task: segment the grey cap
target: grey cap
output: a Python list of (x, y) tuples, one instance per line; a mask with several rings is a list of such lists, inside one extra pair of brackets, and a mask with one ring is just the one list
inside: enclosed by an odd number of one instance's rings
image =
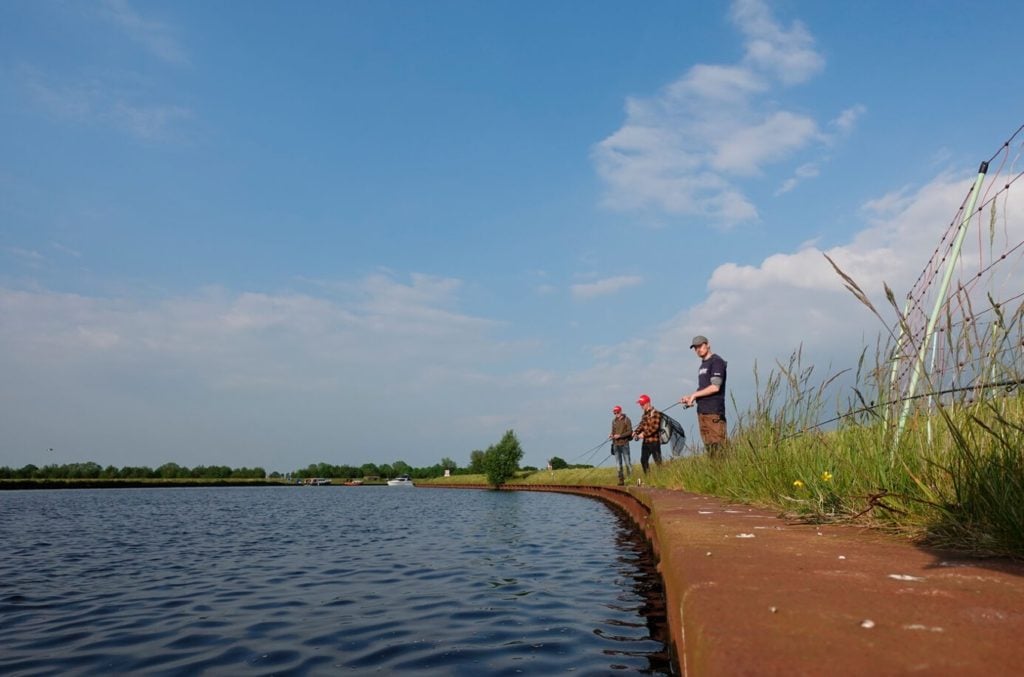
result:
[(690, 348), (694, 348), (706, 343), (709, 343), (707, 337), (701, 335), (697, 335), (692, 340)]

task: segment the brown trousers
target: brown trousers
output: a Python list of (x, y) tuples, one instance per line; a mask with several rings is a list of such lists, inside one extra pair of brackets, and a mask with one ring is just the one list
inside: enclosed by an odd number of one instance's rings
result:
[(708, 457), (715, 458), (720, 457), (724, 452), (727, 441), (727, 424), (724, 415), (712, 414), (698, 414), (699, 429)]

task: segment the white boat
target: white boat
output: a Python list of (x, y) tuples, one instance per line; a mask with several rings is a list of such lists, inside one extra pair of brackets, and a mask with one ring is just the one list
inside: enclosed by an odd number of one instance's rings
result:
[(404, 486), (413, 487), (414, 483), (409, 475), (401, 475), (393, 479), (387, 481), (387, 486)]

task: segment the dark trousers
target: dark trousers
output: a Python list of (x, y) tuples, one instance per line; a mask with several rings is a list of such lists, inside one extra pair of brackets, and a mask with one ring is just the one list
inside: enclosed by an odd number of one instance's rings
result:
[(653, 456), (656, 465), (660, 466), (662, 462), (660, 442), (648, 442), (644, 441), (642, 445), (641, 454), (641, 465), (645, 475), (649, 469), (649, 459)]

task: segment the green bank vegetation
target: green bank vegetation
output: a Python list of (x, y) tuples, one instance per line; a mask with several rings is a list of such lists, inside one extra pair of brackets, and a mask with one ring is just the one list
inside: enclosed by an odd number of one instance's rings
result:
[(882, 407), (863, 406), (857, 415), (842, 417), (837, 427), (825, 432), (814, 427), (825, 418), (823, 388), (808, 387), (812, 369), (801, 370), (796, 355), (787, 369), (776, 371), (759, 390), (756, 406), (739, 417), (734, 427), (728, 456), (717, 463), (703, 457), (675, 459), (650, 476), (649, 485), (685, 489), (779, 509), (782, 513), (814, 521), (853, 521), (913, 536), (937, 545), (971, 551), (976, 554), (1024, 555), (1024, 425), (1024, 400), (1019, 395), (986, 397), (970, 404), (939, 405), (933, 414), (912, 416), (897, 442), (892, 417), (887, 419)]

